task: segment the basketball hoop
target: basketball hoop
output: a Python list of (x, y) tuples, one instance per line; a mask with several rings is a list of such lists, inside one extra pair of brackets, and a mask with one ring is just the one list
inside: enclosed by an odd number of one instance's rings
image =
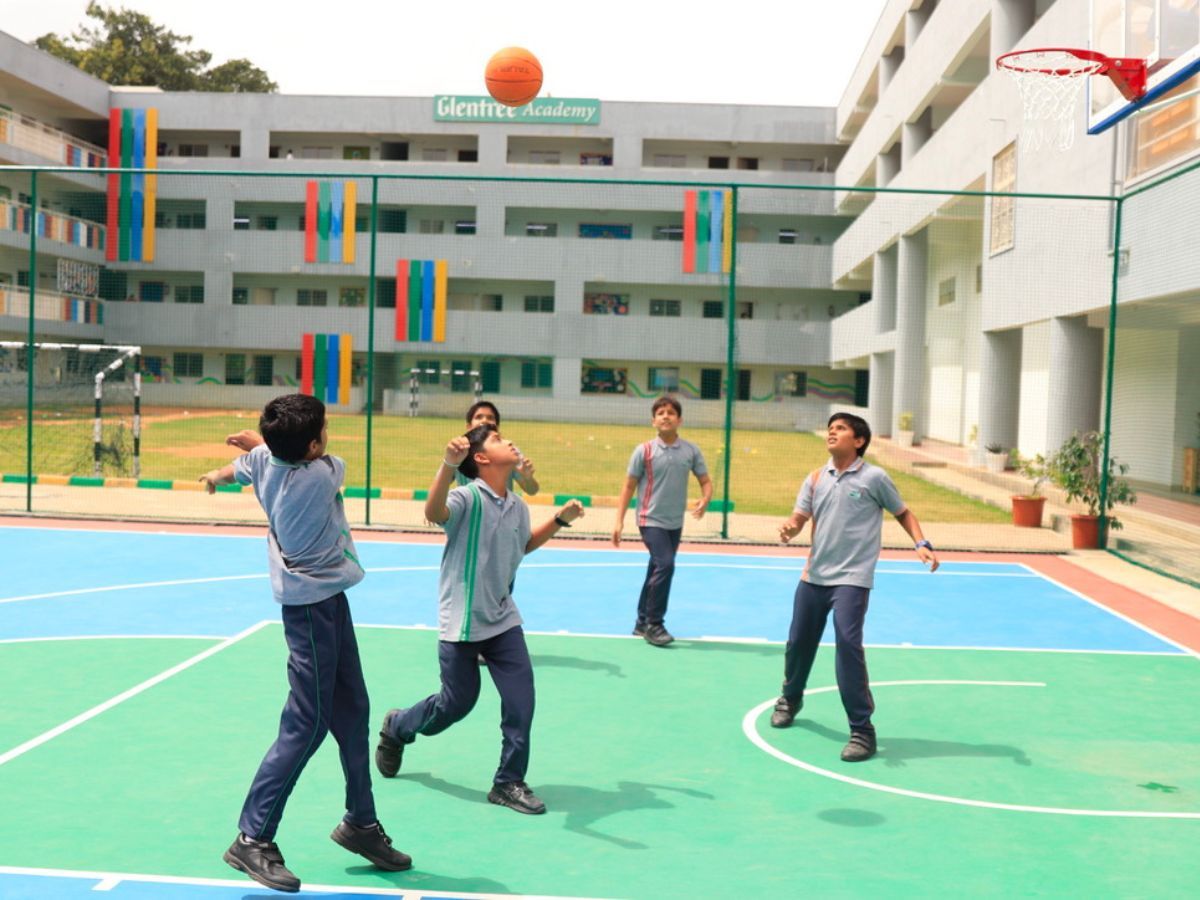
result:
[(1087, 76), (1106, 74), (1126, 99), (1133, 100), (1145, 93), (1146, 69), (1145, 60), (1133, 58), (1113, 58), (1092, 50), (1064, 48), (1044, 48), (1009, 52), (997, 58), (996, 65), (1015, 81), (1023, 102), (1024, 123), (1020, 146), (1025, 150), (1036, 150), (1052, 144), (1064, 152), (1073, 145), (1076, 128), (1075, 110)]

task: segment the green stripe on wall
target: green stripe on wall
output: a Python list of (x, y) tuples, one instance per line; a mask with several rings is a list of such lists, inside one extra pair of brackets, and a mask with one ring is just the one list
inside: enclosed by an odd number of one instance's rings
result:
[(313, 395), (319, 399), (324, 399), (327, 370), (326, 351), (326, 334), (314, 334), (313, 367)]
[(324, 181), (319, 183), (318, 212), (318, 224), (317, 233), (318, 239), (317, 262), (328, 262), (330, 257), (329, 248), (329, 239), (331, 208), (331, 187), (329, 183)]
[(411, 260), (408, 287), (408, 306), (407, 337), (409, 341), (419, 341), (421, 336), (422, 264), (421, 260)]
[(696, 273), (708, 273), (708, 238), (710, 226), (710, 210), (709, 206), (710, 198), (709, 191), (701, 190), (698, 195), (696, 234)]
[[(130, 260), (130, 224), (132, 216), (132, 175), (124, 172), (120, 177), (119, 228), (119, 260), (124, 261)], [(121, 154), (120, 167), (125, 168), (132, 168), (133, 152), (133, 110), (125, 108), (122, 112)]]

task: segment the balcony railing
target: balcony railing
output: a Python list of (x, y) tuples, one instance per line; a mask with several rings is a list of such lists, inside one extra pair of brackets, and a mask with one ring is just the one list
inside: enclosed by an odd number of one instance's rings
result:
[(60, 164), (85, 168), (103, 168), (106, 164), (106, 152), (99, 147), (90, 144), (28, 116), (19, 114), (9, 110), (0, 109), (0, 141), (53, 160)]
[[(36, 213), (37, 236), (43, 238), (93, 249), (104, 249), (105, 227), (89, 221), (66, 215), (43, 210)], [(31, 206), (0, 199), (0, 230), (7, 230), (30, 235), (33, 212)]]
[[(38, 290), (35, 300), (35, 320), (98, 325), (104, 325), (104, 302), (94, 298), (83, 298), (55, 292)], [(29, 289), (25, 287), (14, 287), (10, 285), (0, 285), (0, 316), (29, 317)]]

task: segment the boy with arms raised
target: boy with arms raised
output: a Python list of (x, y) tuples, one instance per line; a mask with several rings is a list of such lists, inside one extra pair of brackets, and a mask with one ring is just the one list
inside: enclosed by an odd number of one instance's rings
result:
[(287, 669), (290, 691), (280, 719), (278, 737), (260, 764), (242, 809), (238, 836), (224, 855), (225, 862), (265, 886), (284, 892), (298, 892), (301, 881), (287, 868), (274, 838), (287, 800), (307, 762), (330, 731), (338, 743), (346, 782), (346, 813), (330, 838), (388, 872), (410, 869), (411, 858), (395, 849), (376, 816), (370, 778), (369, 703), (345, 591), (363, 579), (339, 491), (344, 479), (345, 462), (325, 453), (328, 440), (324, 405), (314, 397), (295, 393), (269, 401), (259, 419), (260, 435), (248, 430), (228, 437), (226, 442), (247, 452), (231, 464), (200, 476), (210, 494), (221, 484), (251, 484), (269, 520), (268, 553), (270, 579), (274, 597), (281, 604), (284, 634), (289, 650)]
[[(449, 441), (425, 503), (425, 518), (444, 527), (447, 537), (439, 583), (439, 633), (441, 691), (405, 709), (392, 709), (385, 717), (374, 759), (381, 774), (390, 778), (399, 772), (405, 747), (421, 735), (436, 735), (467, 716), (477, 701), (481, 683), (479, 657), (483, 657), (501, 699), (502, 753), (487, 800), (525, 814), (544, 814), (545, 806), (525, 782), (530, 753), (530, 734), (534, 708), (533, 672), (519, 613), (510, 592), (521, 559), (585, 513), (578, 500), (569, 501), (552, 520), (532, 530), (527, 506), (507, 485), (521, 457), (516, 449), (493, 425), (484, 424)], [(459, 470), (470, 482), (451, 491), (451, 485)]]
[(836, 676), (842, 702), (849, 720), (850, 738), (840, 756), (844, 762), (866, 761), (876, 753), (876, 734), (870, 718), (874, 710), (863, 646), (863, 624), (881, 546), (882, 510), (892, 513), (913, 540), (918, 557), (935, 572), (939, 565), (930, 542), (925, 539), (916, 516), (905, 506), (887, 472), (864, 461), (863, 457), (872, 437), (867, 422), (854, 414), (838, 413), (829, 418), (826, 443), (830, 454), (828, 462), (804, 480), (792, 515), (778, 530), (783, 544), (798, 535), (807, 521), (813, 521), (812, 547), (795, 594), (793, 616), (786, 647), (784, 686), (771, 718), (772, 727), (789, 727), (803, 704), (803, 695), (828, 615), (832, 610), (836, 640)]

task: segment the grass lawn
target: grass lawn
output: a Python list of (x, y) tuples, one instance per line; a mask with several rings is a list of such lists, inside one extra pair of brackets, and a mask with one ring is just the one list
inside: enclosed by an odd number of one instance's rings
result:
[[(633, 447), (654, 435), (648, 426), (511, 421), (502, 429), (534, 463), (543, 492), (618, 495)], [(737, 512), (788, 515), (803, 478), (827, 458), (823, 440), (810, 433), (735, 430), (732, 437), (731, 496)], [(222, 444), (227, 434), (257, 425), (257, 412), (203, 412), (192, 415), (147, 409), (141, 441), (141, 477), (151, 479), (195, 479), (205, 471), (228, 463), (235, 452)], [(371, 481), (373, 487), (427, 488), (446, 442), (463, 430), (462, 420), (377, 416), (373, 422)], [(912, 475), (890, 472), (903, 497), (923, 522), (1009, 522), (1009, 512), (969, 499)], [(91, 475), (91, 420), (34, 424), (35, 473)], [(347, 485), (362, 486), (366, 483), (366, 417), (361, 415), (332, 415), (329, 422), (330, 451), (347, 461)], [(715, 484), (714, 498), (722, 498), (725, 465), (722, 430), (685, 427), (681, 434), (702, 448)], [(25, 471), (25, 427), (19, 422), (0, 426), (0, 474), (19, 474)], [(106, 464), (105, 475), (129, 475)]]

